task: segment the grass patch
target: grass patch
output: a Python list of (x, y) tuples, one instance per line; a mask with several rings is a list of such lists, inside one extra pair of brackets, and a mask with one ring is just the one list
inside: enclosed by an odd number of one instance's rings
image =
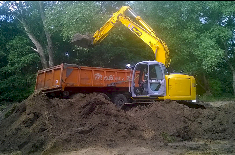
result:
[(168, 133), (162, 132), (161, 135), (163, 138), (167, 143), (171, 143), (174, 142), (175, 138), (174, 140), (174, 137), (171, 137)]
[(235, 101), (235, 97), (231, 95), (227, 96), (215, 96), (206, 94), (202, 96), (199, 96), (198, 99), (199, 101), (208, 102), (224, 101)]

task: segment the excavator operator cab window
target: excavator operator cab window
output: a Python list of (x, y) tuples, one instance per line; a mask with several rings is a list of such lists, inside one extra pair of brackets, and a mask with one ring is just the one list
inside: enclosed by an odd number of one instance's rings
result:
[(135, 69), (135, 72), (138, 73), (135, 77), (134, 79), (136, 80), (134, 81), (138, 83), (135, 83), (135, 87), (134, 90), (135, 94), (139, 95), (143, 95), (148, 93), (147, 88), (148, 90), (148, 65), (146, 64), (138, 64)]
[(152, 61), (144, 63), (143, 62), (139, 63), (136, 65), (133, 73), (132, 90), (132, 96), (136, 97), (153, 96), (164, 96), (166, 91), (165, 90), (165, 83), (164, 66), (157, 62), (150, 62)]
[(158, 91), (161, 85), (159, 84), (161, 83), (157, 83), (157, 81), (161, 80), (165, 79), (164, 78), (161, 67), (158, 65), (150, 65), (149, 67), (149, 71), (150, 79), (149, 77), (150, 81), (150, 89), (153, 91)]

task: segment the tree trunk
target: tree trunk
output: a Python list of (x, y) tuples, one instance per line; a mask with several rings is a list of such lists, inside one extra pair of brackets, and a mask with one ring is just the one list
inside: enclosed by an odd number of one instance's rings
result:
[(206, 91), (206, 95), (207, 94), (211, 95), (211, 92), (209, 86), (207, 78), (206, 80), (205, 72), (203, 72), (203, 76), (204, 86), (206, 87), (204, 87)]
[(25, 19), (20, 20), (18, 19), (22, 24), (28, 36), (34, 44), (36, 47), (36, 49), (33, 48), (34, 50), (35, 51), (39, 54), (40, 58), (43, 68), (48, 68), (48, 66), (45, 56), (44, 51), (41, 44), (37, 41), (36, 37), (32, 34), (27, 25), (25, 21), (23, 20)]
[(235, 70), (232, 71), (233, 75), (233, 95), (235, 95)]
[(233, 95), (235, 95), (235, 70), (231, 63), (227, 62), (232, 72), (233, 76), (233, 85), (232, 83), (233, 87)]
[(226, 43), (224, 43), (225, 51), (224, 55), (225, 53), (225, 59), (227, 62), (232, 72), (233, 76), (233, 83), (232, 81), (233, 89), (233, 95), (235, 95), (235, 70), (233, 66), (230, 62), (228, 58), (228, 49)]
[(50, 67), (54, 66), (53, 53), (53, 47), (52, 43), (51, 36), (45, 25), (45, 18), (44, 9), (43, 2), (41, 1), (39, 1), (40, 10), (40, 14), (42, 19), (44, 30), (47, 40), (47, 45), (48, 43), (47, 47), (47, 51), (49, 56), (49, 65)]

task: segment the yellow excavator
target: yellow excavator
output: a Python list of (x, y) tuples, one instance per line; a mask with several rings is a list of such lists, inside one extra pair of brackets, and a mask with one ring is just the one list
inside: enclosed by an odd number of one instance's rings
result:
[[(133, 71), (130, 90), (129, 92), (131, 95), (132, 100), (137, 102), (151, 100), (164, 100), (168, 99), (172, 100), (185, 101), (196, 102), (196, 86), (195, 77), (179, 73), (167, 74), (166, 69), (170, 64), (169, 51), (167, 46), (164, 41), (157, 37), (154, 31), (147, 23), (143, 21), (141, 17), (136, 15), (136, 13), (128, 6), (122, 6), (117, 12), (113, 14), (111, 18), (98, 30), (93, 34), (92, 40), (85, 42), (95, 45), (99, 43), (107, 36), (110, 31), (116, 24), (116, 23), (121, 22), (125, 26), (138, 37), (143, 40), (146, 44), (150, 46), (153, 51), (155, 55), (155, 61), (143, 61), (138, 63), (134, 66)], [(80, 39), (74, 40), (73, 38), (72, 42), (80, 46), (79, 41), (84, 43), (84, 40), (89, 40), (88, 37), (80, 36)], [(134, 17), (139, 24), (138, 24), (133, 21), (126, 15), (127, 11)], [(124, 102), (123, 100), (119, 102)], [(135, 82), (138, 81), (138, 84)]]

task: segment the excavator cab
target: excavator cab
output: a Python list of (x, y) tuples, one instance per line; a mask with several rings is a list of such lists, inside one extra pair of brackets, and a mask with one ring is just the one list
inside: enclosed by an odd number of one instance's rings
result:
[(133, 98), (156, 98), (161, 97), (166, 95), (166, 91), (165, 72), (165, 67), (162, 63), (155, 61), (143, 61), (136, 64), (134, 69), (133, 72), (131, 88), (131, 93)]

